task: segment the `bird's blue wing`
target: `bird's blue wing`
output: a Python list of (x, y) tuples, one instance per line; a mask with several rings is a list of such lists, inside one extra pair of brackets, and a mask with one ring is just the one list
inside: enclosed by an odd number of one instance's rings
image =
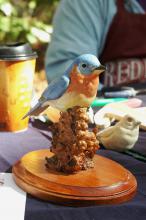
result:
[(58, 98), (63, 95), (67, 88), (68, 88), (70, 81), (69, 77), (65, 75), (62, 76), (52, 81), (44, 91), (40, 99), (41, 100), (47, 101), (49, 100), (53, 100)]

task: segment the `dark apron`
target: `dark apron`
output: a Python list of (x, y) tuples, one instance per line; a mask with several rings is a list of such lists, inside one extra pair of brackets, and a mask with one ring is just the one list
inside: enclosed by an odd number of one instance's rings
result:
[(124, 0), (117, 0), (117, 12), (113, 20), (108, 33), (106, 42), (102, 53), (100, 57), (101, 64), (106, 64), (107, 70), (104, 75), (105, 76), (101, 78), (101, 82), (106, 86), (125, 85), (135, 82), (142, 82), (146, 81), (146, 14), (135, 14), (127, 11), (124, 6)]

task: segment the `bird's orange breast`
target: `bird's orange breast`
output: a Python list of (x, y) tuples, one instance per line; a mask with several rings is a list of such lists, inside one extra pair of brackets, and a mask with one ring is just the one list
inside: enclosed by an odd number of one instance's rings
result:
[(69, 86), (67, 92), (72, 92), (76, 91), (78, 94), (82, 94), (86, 96), (88, 98), (90, 98), (96, 95), (99, 81), (99, 77), (97, 75), (93, 74), (85, 75), (78, 73), (77, 66), (75, 66), (72, 70), (70, 75), (70, 79), (71, 81)]

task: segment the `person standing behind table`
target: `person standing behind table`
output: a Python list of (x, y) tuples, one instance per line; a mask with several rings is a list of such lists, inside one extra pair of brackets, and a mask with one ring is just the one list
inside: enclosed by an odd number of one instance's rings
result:
[(96, 55), (100, 60), (102, 64), (106, 64), (107, 70), (101, 80), (102, 84), (105, 86), (110, 86), (121, 85), (136, 81), (137, 82), (146, 81), (146, 16), (145, 12), (146, 8), (146, 0), (76, 0), (62, 0), (55, 15), (53, 24), (54, 30), (51, 42), (47, 50), (45, 62), (47, 78), (48, 82), (61, 75), (71, 62), (80, 54), (89, 53)]

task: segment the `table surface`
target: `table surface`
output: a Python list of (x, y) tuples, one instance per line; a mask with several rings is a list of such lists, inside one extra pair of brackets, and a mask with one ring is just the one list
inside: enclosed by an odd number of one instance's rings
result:
[[(86, 207), (79, 207), (77, 208), (58, 205), (50, 202), (45, 202), (41, 200), (35, 198), (30, 195), (27, 195), (25, 210), (25, 220), (43, 220), (47, 219), (56, 220), (73, 220), (77, 219), (92, 220), (104, 219), (109, 220), (117, 220), (129, 219), (133, 220), (142, 219), (146, 219), (146, 163), (131, 156), (113, 151), (101, 149), (97, 153), (101, 155), (111, 159), (121, 164), (135, 175), (138, 183), (138, 187), (136, 196), (131, 200), (125, 203), (117, 205), (106, 205)], [(48, 125), (42, 123), (38, 121), (30, 121), (29, 127), (27, 131), (17, 133), (5, 132), (0, 132), (0, 172), (10, 172), (11, 166), (25, 154), (28, 152), (35, 150), (48, 148), (51, 144), (51, 134), (48, 130)], [(146, 132), (140, 131), (139, 138), (134, 148), (135, 151), (146, 156)], [(143, 105), (146, 106), (146, 96), (139, 96), (143, 101)]]

